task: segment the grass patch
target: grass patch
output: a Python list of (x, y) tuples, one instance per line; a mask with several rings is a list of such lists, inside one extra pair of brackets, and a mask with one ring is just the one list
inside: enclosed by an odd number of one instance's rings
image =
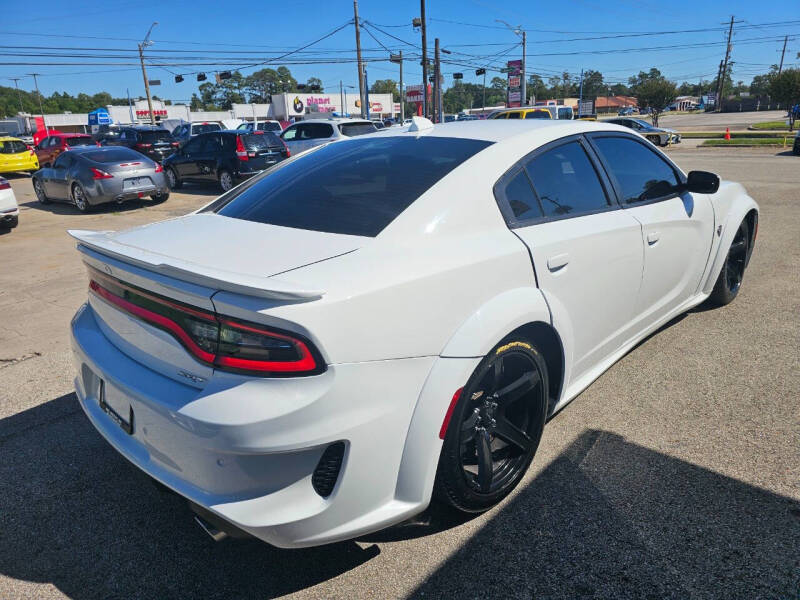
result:
[[(782, 139), (789, 132), (777, 131), (739, 131), (730, 133), (732, 139), (762, 139), (766, 138), (771, 139)], [(723, 139), (726, 132), (681, 132), (682, 139)]]
[[(784, 147), (783, 139), (765, 138), (757, 138), (753, 139), (741, 138), (737, 139), (735, 138), (730, 140), (720, 139), (707, 139), (700, 146), (728, 146), (751, 147)], [(787, 141), (787, 147), (791, 147), (791, 142)]]
[(781, 120), (779, 121), (771, 121), (759, 123), (756, 123), (750, 126), (750, 129), (757, 130), (781, 130), (788, 131), (788, 126), (785, 120)]

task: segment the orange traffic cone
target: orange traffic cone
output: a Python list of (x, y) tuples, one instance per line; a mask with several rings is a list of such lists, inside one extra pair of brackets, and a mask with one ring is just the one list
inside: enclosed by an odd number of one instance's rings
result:
[(731, 138), (729, 127), (726, 127), (726, 130), (724, 138), (726, 140), (730, 140)]

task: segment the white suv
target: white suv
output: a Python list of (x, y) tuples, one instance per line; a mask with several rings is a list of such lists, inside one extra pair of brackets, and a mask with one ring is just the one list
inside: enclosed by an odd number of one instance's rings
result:
[(376, 132), (377, 128), (371, 121), (360, 119), (342, 119), (333, 118), (324, 120), (320, 119), (303, 121), (291, 125), (284, 130), (281, 137), (293, 155), (317, 146), (347, 138)]
[(0, 228), (5, 229), (10, 229), (14, 228), (18, 225), (19, 211), (18, 205), (15, 196), (14, 192), (9, 183), (6, 179), (0, 176)]

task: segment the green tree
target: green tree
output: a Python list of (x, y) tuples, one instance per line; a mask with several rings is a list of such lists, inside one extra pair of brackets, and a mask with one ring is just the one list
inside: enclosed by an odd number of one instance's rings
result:
[(631, 89), (623, 83), (618, 83), (611, 86), (610, 89), (611, 94), (617, 96), (631, 96)]
[(323, 84), (322, 80), (316, 77), (310, 77), (306, 83), (306, 87), (310, 90), (311, 88), (316, 86), (318, 89), (317, 91), (321, 92), (324, 91)]
[(792, 108), (800, 103), (800, 69), (786, 69), (779, 75), (775, 75), (770, 84), (770, 95), (778, 102), (786, 108), (789, 114), (789, 123), (790, 131), (793, 130), (794, 123), (797, 115)]
[(638, 102), (639, 108), (650, 108), (653, 125), (658, 127), (658, 118), (664, 108), (672, 102), (677, 95), (677, 89), (675, 84), (662, 76), (657, 78), (646, 78), (635, 86), (633, 90)]
[(548, 90), (547, 86), (539, 75), (532, 74), (529, 78), (527, 84), (526, 92), (529, 100), (544, 100), (548, 98)]
[(583, 75), (583, 99), (595, 99), (599, 96), (605, 96), (607, 93), (607, 87), (604, 82), (602, 73), (594, 70), (585, 70)]

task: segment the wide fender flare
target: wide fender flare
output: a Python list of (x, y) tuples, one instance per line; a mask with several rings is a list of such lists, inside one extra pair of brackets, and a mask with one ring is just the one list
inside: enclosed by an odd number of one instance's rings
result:
[(441, 357), (483, 357), (509, 333), (528, 323), (537, 322), (553, 324), (550, 306), (541, 290), (534, 287), (520, 287), (504, 291), (488, 300), (468, 317), (449, 339), (441, 353)]
[(730, 247), (741, 222), (751, 210), (755, 210), (758, 216), (759, 207), (754, 199), (745, 194), (733, 198), (729, 209), (722, 223), (722, 230), (719, 243), (708, 273), (703, 290), (706, 295), (711, 293), (727, 256)]

